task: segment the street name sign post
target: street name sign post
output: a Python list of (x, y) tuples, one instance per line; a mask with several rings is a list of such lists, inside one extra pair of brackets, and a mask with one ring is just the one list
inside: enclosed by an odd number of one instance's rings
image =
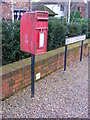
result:
[(65, 53), (64, 66), (64, 71), (66, 71), (66, 67), (67, 53), (67, 45), (75, 43), (81, 41), (81, 50), (80, 57), (80, 61), (82, 61), (82, 57), (83, 49), (83, 42), (86, 38), (86, 35), (79, 35), (81, 36), (72, 37), (68, 38), (68, 36), (66, 36), (65, 43)]

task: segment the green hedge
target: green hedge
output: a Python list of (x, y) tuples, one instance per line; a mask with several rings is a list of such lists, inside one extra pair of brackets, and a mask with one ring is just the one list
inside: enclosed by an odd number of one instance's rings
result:
[(90, 38), (90, 18), (88, 21), (88, 38)]
[(27, 53), (21, 52), (20, 49), (20, 22), (16, 22), (14, 23), (3, 21), (2, 24), (2, 65), (8, 64), (14, 62), (25, 58), (31, 56)]
[(48, 26), (48, 41), (47, 39), (48, 43), (47, 45), (48, 45), (47, 49), (48, 47), (48, 51), (54, 49), (55, 49), (64, 45), (65, 43), (65, 38), (66, 36), (70, 37), (79, 35), (86, 34), (88, 39), (89, 35), (88, 37), (88, 23), (82, 22), (84, 23), (80, 23), (76, 22), (78, 23), (74, 22), (76, 23), (66, 24), (65, 21), (60, 20), (62, 19), (56, 19), (56, 17), (53, 21), (53, 19), (49, 19)]
[[(8, 64), (31, 56), (30, 55), (29, 53), (25, 53), (20, 51), (20, 21), (12, 23), (13, 22), (7, 21), (3, 21), (2, 24), (2, 65)], [(66, 24), (64, 19), (50, 18), (48, 22), (48, 33), (47, 46), (47, 50), (49, 51), (55, 49), (64, 45), (65, 43), (65, 37), (68, 36), (68, 37), (80, 35), (84, 33), (85, 34), (87, 34), (87, 25), (88, 27), (87, 23), (76, 23)]]

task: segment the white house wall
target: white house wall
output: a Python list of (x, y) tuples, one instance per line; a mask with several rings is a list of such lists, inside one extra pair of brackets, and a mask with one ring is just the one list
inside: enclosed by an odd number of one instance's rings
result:
[(46, 6), (54, 12), (58, 14), (59, 15), (54, 16), (56, 17), (59, 17), (64, 16), (64, 11), (59, 10), (61, 9), (61, 5), (53, 4), (49, 5), (44, 5)]

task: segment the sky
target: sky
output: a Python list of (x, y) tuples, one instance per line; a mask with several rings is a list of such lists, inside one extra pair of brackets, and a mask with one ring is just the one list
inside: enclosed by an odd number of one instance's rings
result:
[(87, 3), (87, 0), (84, 0), (85, 3)]
[[(41, 1), (39, 0), (31, 0), (35, 2)], [(84, 0), (85, 3), (87, 3), (87, 0)]]

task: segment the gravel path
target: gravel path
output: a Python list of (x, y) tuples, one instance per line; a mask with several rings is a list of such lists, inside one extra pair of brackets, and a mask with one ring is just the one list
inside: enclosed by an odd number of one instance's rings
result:
[(60, 69), (44, 78), (41, 80), (35, 83), (35, 96), (32, 100), (30, 96), (31, 95), (30, 88), (30, 86), (20, 91), (13, 96), (6, 100), (2, 102), (3, 110), (2, 108), (3, 118), (63, 118), (76, 118), (76, 117), (80, 118), (84, 118), (88, 117), (88, 58), (86, 57), (84, 57), (81, 63), (79, 60), (72, 64), (68, 67), (66, 72), (63, 71), (63, 69)]

